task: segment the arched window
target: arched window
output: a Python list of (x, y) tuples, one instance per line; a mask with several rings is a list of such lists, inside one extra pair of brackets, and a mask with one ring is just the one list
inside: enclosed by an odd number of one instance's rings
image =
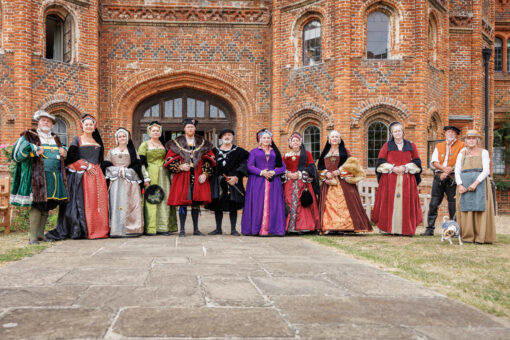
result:
[(318, 159), (320, 155), (320, 130), (317, 126), (311, 125), (310, 125), (303, 130), (303, 134), (304, 144), (307, 150), (311, 152), (312, 155), (314, 160)]
[(382, 147), (388, 140), (388, 127), (384, 122), (377, 121), (370, 124), (368, 128), (367, 139), (367, 167), (374, 168), (376, 164), (379, 152)]
[(66, 62), (71, 62), (72, 56), (72, 18), (68, 13), (64, 16), (59, 13), (51, 13), (46, 16), (46, 20), (45, 24), (46, 28), (46, 47), (45, 58)]
[(303, 66), (313, 65), (317, 63), (321, 62), (321, 23), (317, 20), (313, 20), (306, 24), (303, 29)]
[(133, 126), (133, 133), (134, 141), (138, 143), (149, 138), (146, 131), (147, 125), (152, 121), (157, 120), (162, 124), (165, 134), (165, 140), (173, 139), (183, 132), (182, 120), (188, 118), (196, 118), (199, 122), (197, 126), (197, 133), (204, 136), (215, 145), (217, 144), (217, 136), (222, 129), (229, 128), (235, 130), (234, 118), (234, 114), (230, 105), (223, 99), (207, 93), (186, 88), (175, 90), (159, 94), (148, 98), (140, 103), (135, 111)]
[(502, 39), (498, 38), (495, 39), (494, 48), (494, 63), (495, 71), (498, 72), (502, 72), (503, 70), (502, 64), (503, 62), (503, 43)]
[(429, 47), (429, 52), (430, 60), (434, 62), (436, 61), (437, 57), (437, 24), (435, 19), (431, 16), (429, 19), (428, 37)]
[(375, 11), (368, 16), (367, 23), (367, 59), (388, 59), (389, 43), (390, 21), (388, 16), (384, 13), (379, 11)]
[(63, 145), (68, 145), (68, 128), (66, 123), (62, 118), (58, 117), (57, 117), (56, 121), (53, 126), (52, 131), (54, 133), (59, 137)]

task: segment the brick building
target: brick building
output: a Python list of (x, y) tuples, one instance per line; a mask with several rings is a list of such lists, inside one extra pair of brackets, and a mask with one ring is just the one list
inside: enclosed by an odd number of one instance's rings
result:
[[(493, 130), (510, 110), (510, 4), (505, 0), (350, 0), (195, 0), (0, 0), (0, 143), (12, 143), (21, 131), (30, 125), (33, 112), (41, 107), (59, 116), (56, 132), (71, 138), (78, 133), (78, 119), (84, 112), (97, 116), (107, 148), (113, 145), (113, 132), (120, 126), (131, 129), (137, 142), (142, 140), (147, 123), (157, 119), (163, 123), (168, 139), (180, 131), (180, 122), (185, 115), (200, 119), (199, 130), (211, 139), (224, 127), (234, 127), (237, 132), (237, 143), (249, 148), (255, 146), (255, 132), (262, 127), (269, 127), (284, 151), (287, 137), (295, 130), (303, 132), (309, 148), (317, 155), (331, 129), (338, 129), (352, 152), (371, 172), (379, 148), (386, 139), (388, 123), (397, 119), (405, 124), (407, 138), (415, 141), (425, 163), (436, 141), (442, 138), (442, 126), (450, 124), (484, 130), (484, 78), (483, 47), (492, 49), (489, 70), (489, 125), (491, 148)], [(502, 177), (509, 173), (502, 153), (498, 151), (499, 170), (503, 165)]]

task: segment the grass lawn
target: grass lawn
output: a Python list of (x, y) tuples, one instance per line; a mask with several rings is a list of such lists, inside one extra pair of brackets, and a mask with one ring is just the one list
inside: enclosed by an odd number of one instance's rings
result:
[(383, 235), (376, 232), (369, 234), (364, 234), (337, 236), (309, 236), (308, 238), (321, 244), (335, 248), (343, 252), (378, 265), (381, 269), (411, 280), (419, 281), (425, 285), (452, 298), (474, 306), (493, 315), (510, 318), (510, 234), (498, 234), (497, 242), (492, 245), (465, 244), (461, 247), (457, 244), (451, 245), (447, 242), (441, 242), (440, 234), (433, 237), (400, 237)]
[(12, 232), (8, 235), (4, 236), (3, 231), (0, 234), (0, 268), (10, 262), (19, 260), (25, 257), (32, 256), (41, 252), (47, 248), (52, 246), (57, 243), (48, 242), (50, 243), (40, 243), (40, 245), (28, 245), (28, 233), (23, 231)]

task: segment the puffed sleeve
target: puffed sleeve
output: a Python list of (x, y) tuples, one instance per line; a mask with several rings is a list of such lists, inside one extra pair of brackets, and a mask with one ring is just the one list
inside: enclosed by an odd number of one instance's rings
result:
[(36, 157), (37, 146), (29, 142), (28, 141), (24, 136), (21, 136), (15, 143), (13, 149), (12, 156), (11, 156), (13, 161), (17, 162), (21, 162), (31, 157)]

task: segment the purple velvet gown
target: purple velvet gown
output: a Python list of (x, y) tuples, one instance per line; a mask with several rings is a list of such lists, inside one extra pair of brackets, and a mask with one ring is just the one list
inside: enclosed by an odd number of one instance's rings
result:
[[(259, 148), (255, 148), (250, 152), (247, 165), (249, 174), (246, 191), (245, 202), (242, 219), (242, 233), (245, 235), (277, 235), (281, 236), (285, 235), (285, 227), (286, 221), (283, 190), (280, 175), (284, 174), (286, 169), (284, 164), (280, 168), (275, 168), (275, 153), (272, 149), (268, 159), (266, 158), (265, 151)], [(268, 181), (259, 173), (264, 169), (276, 171), (272, 181)]]

